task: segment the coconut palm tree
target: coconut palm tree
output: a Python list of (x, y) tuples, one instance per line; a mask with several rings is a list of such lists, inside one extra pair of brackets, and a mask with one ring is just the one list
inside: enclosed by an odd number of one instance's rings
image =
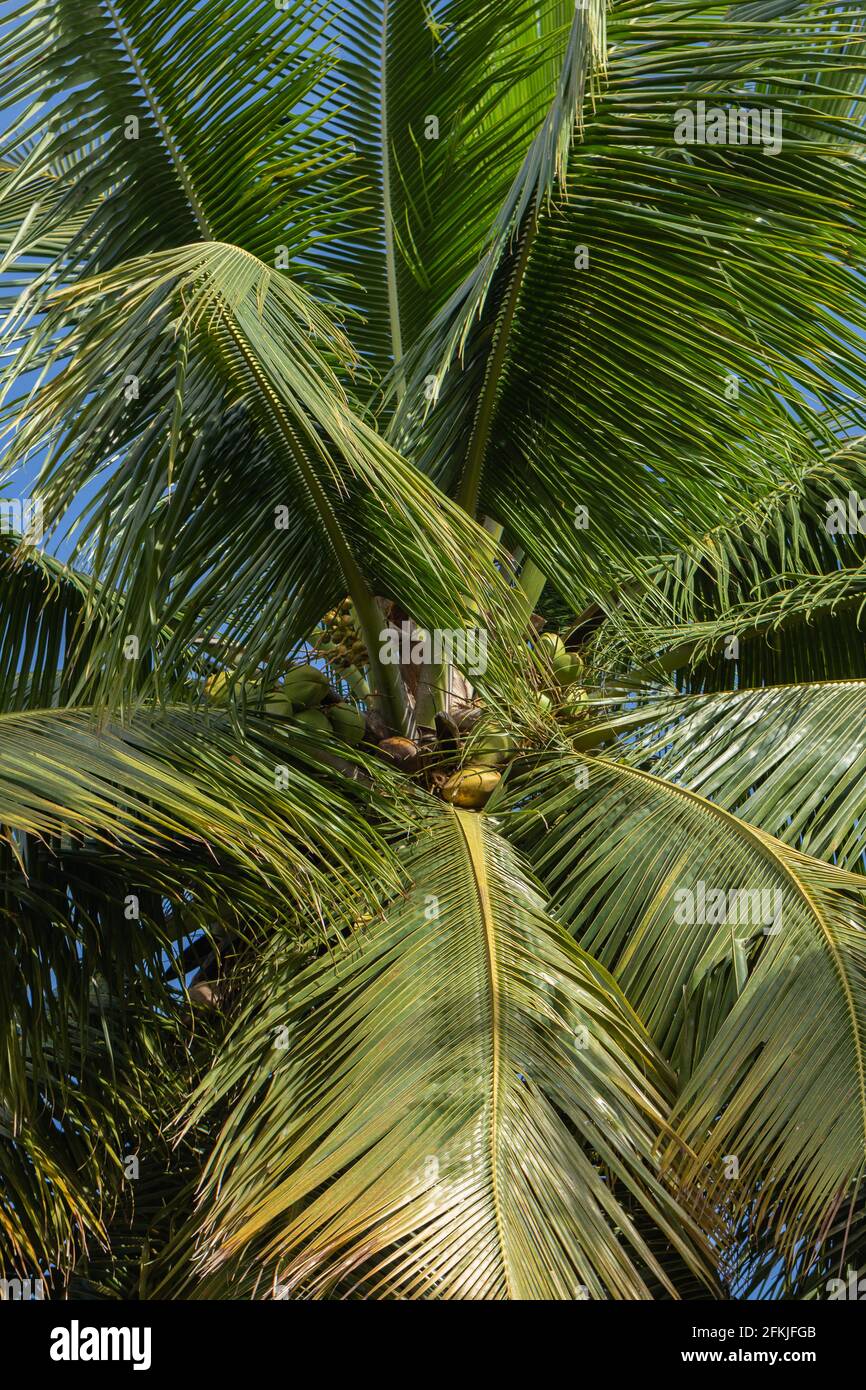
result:
[(866, 845), (866, 476), (864, 20), (859, 9), (809, 0), (508, 0), (20, 0), (0, 29), (5, 469), (47, 536), (5, 534), (0, 572), (0, 1028), (0, 1270), (45, 1278), (59, 1297), (605, 1299), (820, 1296), (866, 1254)]

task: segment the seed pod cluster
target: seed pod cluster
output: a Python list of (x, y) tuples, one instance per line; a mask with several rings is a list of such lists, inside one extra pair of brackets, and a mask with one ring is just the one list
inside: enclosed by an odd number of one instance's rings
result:
[(544, 631), (538, 636), (537, 649), (552, 680), (548, 686), (548, 693), (540, 692), (536, 695), (538, 706), (542, 713), (547, 713), (555, 707), (557, 715), (569, 720), (584, 720), (589, 712), (589, 697), (583, 686), (586, 676), (586, 669), (582, 655), (567, 649), (561, 637), (552, 631)]
[(368, 653), (364, 642), (356, 625), (350, 600), (346, 598), (337, 608), (330, 610), (323, 616), (321, 632), (315, 637), (315, 648), (336, 672), (343, 672), (353, 667), (360, 669), (368, 665)]

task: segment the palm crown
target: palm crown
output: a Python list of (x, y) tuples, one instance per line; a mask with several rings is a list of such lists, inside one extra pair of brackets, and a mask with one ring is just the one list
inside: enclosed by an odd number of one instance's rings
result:
[[(585, 0), (267, 0), (23, 0), (0, 33), (0, 100), (9, 110), (0, 159), (7, 476), (39, 466), (39, 518), (57, 535), (73, 515), (65, 563), (16, 535), (5, 537), (0, 583), (0, 792), (4, 920), (0, 941), (0, 1265), (47, 1278), (68, 1297), (685, 1298), (748, 1291), (808, 1297), (863, 1258), (866, 1137), (866, 741), (864, 405), (864, 28), (858, 9), (795, 1)], [(753, 139), (697, 138), (708, 109), (717, 121), (742, 110)]]

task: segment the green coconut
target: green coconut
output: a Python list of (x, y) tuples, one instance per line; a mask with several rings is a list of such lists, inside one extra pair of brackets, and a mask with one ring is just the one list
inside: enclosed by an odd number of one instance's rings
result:
[(346, 703), (338, 703), (330, 707), (327, 716), (338, 738), (352, 746), (358, 746), (364, 737), (366, 722), (365, 716), (360, 710)]
[(295, 707), (307, 707), (319, 703), (328, 689), (329, 683), (326, 674), (318, 668), (308, 665), (293, 666), (285, 675), (282, 688), (284, 696), (290, 699)]
[(487, 766), (495, 766), (502, 763), (515, 748), (515, 741), (513, 735), (505, 729), (492, 728), (485, 731), (472, 748), (472, 752), (475, 763)]
[(294, 707), (293, 702), (282, 689), (277, 689), (268, 693), (264, 707), (265, 713), (272, 716), (287, 717), (292, 715)]
[(566, 687), (576, 682), (581, 676), (583, 669), (583, 662), (577, 654), (565, 653), (555, 659), (553, 663), (554, 676), (561, 687)]
[(308, 708), (295, 715), (295, 723), (311, 731), (326, 735), (333, 735), (333, 729), (328, 717), (322, 710), (315, 708)]
[(557, 634), (551, 631), (545, 631), (540, 634), (539, 641), (539, 646), (549, 659), (555, 663), (556, 659), (566, 651), (565, 646), (561, 637)]
[(579, 690), (570, 693), (569, 699), (563, 708), (566, 715), (573, 717), (581, 717), (587, 713), (587, 706), (589, 698), (585, 690)]

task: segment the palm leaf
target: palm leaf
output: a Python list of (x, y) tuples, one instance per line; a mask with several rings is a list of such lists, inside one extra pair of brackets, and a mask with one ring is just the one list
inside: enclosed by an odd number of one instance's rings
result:
[(431, 318), (472, 273), (496, 223), (497, 256), (511, 231), (521, 188), (532, 181), (546, 192), (546, 167), (567, 145), (579, 100), (571, 93), (555, 128), (547, 112), (560, 77), (571, 24), (581, 35), (581, 50), (569, 59), (575, 84), (583, 84), (592, 45), (598, 53), (604, 8), (595, 3), (576, 16), (568, 0), (518, 0), (506, 10), (494, 3), (444, 0), (429, 5), (408, 0), (363, 0), (334, 14), (334, 29), (338, 45), (332, 127), (350, 141), (357, 154), (351, 171), (360, 181), (345, 236), (321, 249), (323, 260), (334, 258), (353, 275), (360, 288), (354, 299), (367, 322), (357, 335), (366, 357), (382, 371), (401, 360)]
[(65, 190), (56, 210), (63, 218), (89, 207), (93, 211), (66, 253), (93, 270), (198, 238), (231, 240), (272, 263), (280, 245), (299, 262), (328, 227), (328, 172), (344, 152), (319, 134), (311, 96), (331, 63), (322, 41), (323, 6), (238, 0), (216, 12), (202, 0), (189, 4), (158, 4), (153, 0), (26, 0), (6, 24), (0, 45), (0, 104), (19, 104), (4, 138), (3, 149), (25, 178), (62, 174)]
[(655, 703), (645, 710), (648, 721), (643, 730), (632, 732), (620, 755), (666, 779), (678, 782), (798, 849), (850, 869), (861, 867), (866, 799), (866, 744), (866, 685), (861, 681), (737, 690)]
[[(466, 503), (496, 517), (575, 608), (605, 592), (624, 571), (641, 584), (640, 556), (664, 553), (741, 505), (810, 459), (815, 441), (857, 418), (863, 310), (861, 288), (849, 263), (862, 228), (838, 204), (841, 183), (853, 208), (859, 206), (862, 163), (854, 154), (862, 137), (859, 98), (850, 98), (851, 115), (837, 114), (836, 75), (862, 69), (862, 55), (849, 41), (858, 23), (839, 28), (814, 7), (764, 21), (745, 20), (745, 7), (703, 6), (691, 14), (687, 39), (675, 9), (623, 4), (608, 16), (612, 47), (606, 85), (571, 152), (566, 179), (551, 210), (526, 216), (520, 240), (504, 260), (460, 363), (454, 347), (460, 308), (435, 327), (412, 372), (402, 412), (400, 446)], [(699, 99), (734, 105), (747, 89), (751, 101), (782, 110), (786, 134), (779, 157), (766, 158), (755, 148), (678, 147), (673, 140), (677, 112)], [(799, 97), (777, 73), (787, 60), (803, 79)], [(441, 385), (434, 405), (424, 395), (431, 372)], [(582, 246), (591, 258), (585, 268), (575, 260)], [(826, 414), (819, 421), (809, 399), (821, 402)]]
[(178, 709), (128, 725), (95, 725), (89, 711), (54, 710), (0, 715), (0, 908), (4, 928), (0, 936), (0, 1176), (6, 1200), (2, 1227), (8, 1263), (26, 1271), (56, 1265), (59, 1283), (73, 1276), (83, 1250), (105, 1241), (114, 1203), (128, 1213), (133, 1194), (124, 1180), (124, 1159), (140, 1143), (147, 1172), (158, 1162), (159, 1130), (189, 1091), (191, 1021), (184, 988), (202, 941), (230, 958), (269, 934), (275, 922), (303, 944), (363, 915), (400, 877), (384, 841), (368, 822), (392, 819), (399, 802), (384, 803), (363, 781), (340, 780), (333, 768), (324, 787), (319, 749), (301, 734), (252, 719), (249, 740), (241, 740), (225, 715), (200, 716)]
[(59, 703), (66, 703), (85, 674), (90, 644), (82, 629), (100, 620), (89, 611), (88, 596), (90, 581), (72, 568), (46, 556), (33, 546), (20, 547), (20, 538), (6, 534), (0, 538), (0, 711), (47, 708)]
[[(361, 619), (378, 691), (387, 693), (397, 725), (400, 700), (393, 667), (378, 664), (381, 618), (371, 594), (384, 591), (430, 627), (456, 631), (479, 624), (515, 633), (507, 587), (494, 566), (496, 549), (490, 538), (353, 413), (334, 369), (352, 359), (347, 340), (303, 289), (234, 246), (199, 244), (138, 262), (56, 294), (54, 311), (41, 324), (38, 336), (58, 339), (57, 357), (75, 359), (34, 391), (8, 453), (11, 466), (53, 439), (43, 472), (42, 493), (48, 526), (58, 522), (82, 486), (104, 479), (78, 548), (107, 588), (123, 593), (125, 630), (149, 646), (168, 619), (177, 619), (161, 663), (174, 671), (190, 638), (221, 637), (244, 647), (246, 672), (265, 662), (281, 664), (339, 592), (348, 588)], [(507, 691), (516, 687), (512, 663), (500, 659), (490, 678)], [(247, 458), (259, 458), (263, 495), (248, 488)], [(141, 391), (128, 398), (117, 363), (125, 361)], [(257, 542), (240, 570), (234, 561), (239, 543), (248, 548), (251, 534)], [(118, 391), (92, 391), (107, 374), (116, 377)], [(115, 674), (125, 634), (114, 630)], [(282, 628), (281, 647), (274, 651), (273, 632)]]
[[(734, 1229), (747, 1215), (771, 1228), (780, 1254), (792, 1258), (805, 1234), (818, 1229), (831, 1204), (857, 1175), (863, 1165), (866, 1118), (863, 1059), (866, 1019), (862, 879), (808, 857), (685, 788), (601, 758), (591, 759), (584, 779), (580, 761), (564, 757), (509, 789), (517, 837), (549, 888), (555, 908), (584, 948), (612, 973), (680, 1076), (682, 1123), (699, 1156), (686, 1166), (690, 1178), (705, 1187), (708, 1212), (721, 1205), (731, 1210)], [(722, 1155), (737, 1157), (740, 1177), (733, 1187), (726, 1176)]]
[[(862, 441), (853, 440), (807, 466), (798, 479), (777, 489), (756, 509), (743, 512), (651, 570), (652, 585), (634, 597), (625, 588), (612, 603), (591, 644), (594, 662), (614, 672), (645, 665), (647, 676), (674, 671), (680, 688), (714, 689), (815, 679), (832, 679), (864, 674), (861, 611), (863, 594), (864, 534), (859, 528), (857, 501), (866, 491)], [(736, 659), (731, 658), (733, 637), (736, 641)]]
[[(204, 1082), (191, 1112), (198, 1118), (223, 1097), (234, 1096), (231, 1115), (208, 1166), (202, 1199), (204, 1291), (269, 1285), (303, 1295), (531, 1298), (647, 1297), (649, 1277), (676, 1291), (617, 1196), (619, 1188), (704, 1279), (700, 1239), (675, 1199), (660, 1185), (652, 1154), (665, 1123), (666, 1073), (608, 976), (577, 950), (544, 911), (542, 900), (509, 845), (477, 814), (442, 810), (408, 852), (412, 890), (344, 954), (293, 971), (282, 949), (274, 952), (232, 1036), (225, 1060)], [(274, 1049), (278, 1032), (285, 1031), (285, 1050)]]

